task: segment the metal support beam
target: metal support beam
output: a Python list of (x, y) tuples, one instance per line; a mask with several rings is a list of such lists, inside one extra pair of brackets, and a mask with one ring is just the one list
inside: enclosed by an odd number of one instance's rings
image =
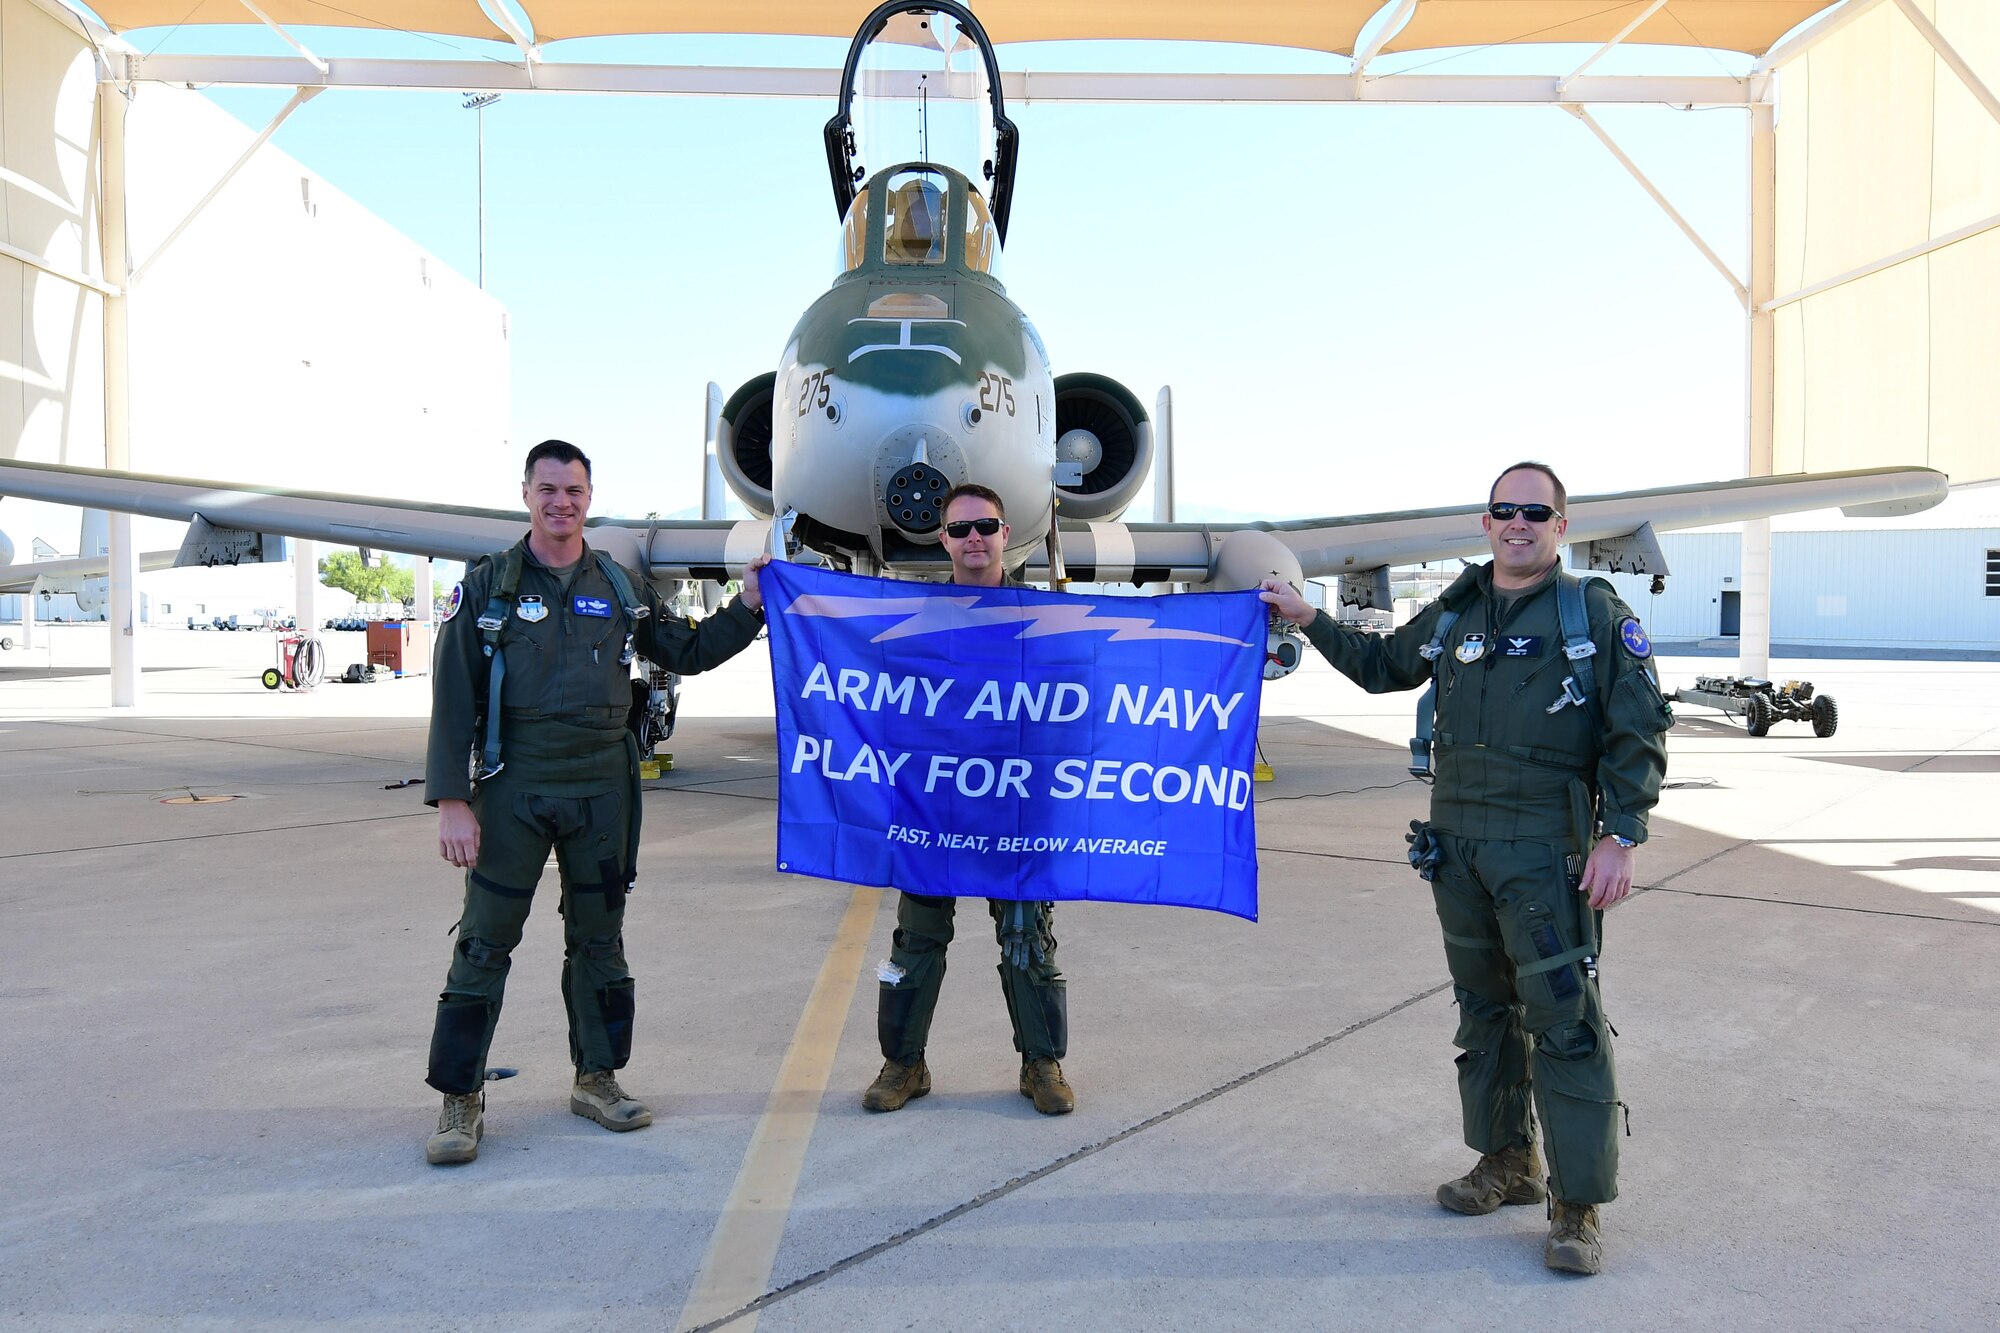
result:
[[(107, 285), (119, 291), (103, 300), (103, 393), (105, 466), (111, 470), (131, 471), (129, 387), (128, 264), (125, 154), (127, 91), (112, 83), (98, 84), (99, 169), (101, 174), (100, 252)], [(138, 553), (134, 543), (130, 514), (111, 514), (109, 524), (109, 609), (111, 704), (116, 707), (137, 706), (140, 680), (136, 646)]]
[[(433, 561), (428, 557), (416, 557), (413, 566), (413, 603), (411, 619), (425, 626), (427, 631), (434, 629), (432, 622), (435, 599)], [(428, 674), (428, 661), (424, 672)]]
[(295, 582), (294, 617), (300, 632), (310, 635), (318, 632), (317, 603), (318, 574), (317, 567), (319, 542), (310, 539), (287, 539), (294, 563)]
[(1753, 64), (1753, 75), (1763, 75), (1804, 54), (1882, 4), (1886, 0), (1848, 0), (1847, 4), (1824, 15), (1814, 24), (1767, 52)]
[(1154, 430), (1155, 448), (1153, 464), (1154, 502), (1154, 522), (1174, 522), (1176, 505), (1174, 486), (1174, 443), (1172, 398), (1170, 386), (1163, 386), (1156, 397)]
[(1367, 44), (1357, 51), (1353, 58), (1351, 77), (1357, 81), (1361, 79), (1367, 67), (1380, 52), (1383, 46), (1404, 26), (1415, 9), (1418, 0), (1399, 0), (1395, 11), (1376, 31)]
[(1769, 312), (1952, 245), (2000, 226), (2000, 215), (1994, 215), (1933, 239), (1770, 300), (1760, 308)]
[(238, 0), (242, 7), (276, 34), (296, 51), (305, 60), (323, 75), (329, 71), (327, 62), (313, 53), (276, 22), (249, 0)]
[[(1775, 398), (1775, 317), (1765, 306), (1774, 287), (1776, 260), (1776, 169), (1775, 108), (1767, 105), (1753, 108), (1749, 120), (1749, 218), (1750, 298), (1746, 332), (1747, 386), (1745, 474), (1753, 478), (1774, 474)], [(1747, 521), (1743, 524), (1741, 563), (1742, 589), (1738, 652), (1740, 674), (1756, 677), (1769, 676), (1771, 616), (1771, 523), (1768, 518)]]
[[(324, 77), (299, 58), (276, 56), (186, 56), (161, 53), (110, 58), (110, 78), (199, 85), (355, 87), (474, 91), (831, 99), (838, 95), (839, 69), (702, 66), (607, 65), (540, 62), (532, 72), (517, 64), (458, 60), (332, 59)], [(1357, 81), (1350, 73), (1295, 74), (1007, 71), (1001, 88), (1008, 103), (1305, 104), (1350, 102), (1479, 105), (1530, 105), (1556, 102), (1557, 78), (1545, 75), (1390, 75)], [(1575, 79), (1560, 101), (1584, 104), (1653, 104), (1744, 107), (1758, 100), (1748, 80), (1727, 76), (1590, 76)], [(920, 75), (913, 70), (885, 74), (882, 96), (916, 98)]]
[(538, 46), (519, 25), (504, 5), (497, 3), (482, 5), (482, 11), (502, 28), (520, 51), (526, 64), (526, 73), (532, 86), (534, 80), (535, 67), (541, 60), (541, 54)]
[(1996, 121), (2000, 121), (2000, 98), (1975, 74), (1957, 51), (1911, 0), (1894, 0), (1909, 21), (1935, 50), (1937, 54)]
[(1558, 82), (1556, 91), (1559, 97), (1565, 95), (1569, 87), (1603, 57), (1625, 41), (1640, 26), (1665, 6), (1668, 0), (1653, 0), (1650, 4), (1605, 43), (1594, 51), (1587, 59), (1567, 76)]
[(107, 296), (117, 296), (121, 294), (119, 290), (82, 274), (72, 272), (54, 265), (43, 257), (0, 240), (0, 255), (13, 259), (52, 276)]
[(1749, 291), (1745, 285), (1681, 214), (1672, 205), (1629, 156), (1625, 154), (1602, 126), (1582, 106), (1564, 105), (1563, 109), (1576, 117), (1597, 137), (1730, 285), (1740, 303), (1748, 309)]
[(188, 228), (298, 107), (324, 91), (324, 87), (298, 87), (293, 95), (232, 165), (191, 210), (178, 223), (159, 246), (131, 275), (131, 282), (139, 282), (158, 260)]

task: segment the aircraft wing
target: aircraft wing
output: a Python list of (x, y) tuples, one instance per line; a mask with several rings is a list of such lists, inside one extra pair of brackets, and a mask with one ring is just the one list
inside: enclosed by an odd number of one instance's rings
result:
[[(44, 578), (60, 580), (107, 577), (109, 570), (109, 561), (106, 555), (49, 560), (0, 566), (0, 593), (24, 592), (32, 589), (37, 580)], [(140, 567), (143, 573), (174, 567), (178, 552), (174, 550), (143, 552), (140, 557)]]
[[(232, 483), (0, 460), (0, 494), (171, 520), (204, 519), (217, 528), (266, 533), (443, 559), (468, 560), (506, 547), (521, 538), (530, 521), (524, 511), (503, 511), (342, 494), (294, 491)], [(588, 527), (591, 544), (626, 563), (647, 568), (655, 578), (729, 578), (762, 549), (770, 525), (761, 521), (668, 521), (593, 519)], [(39, 573), (50, 572), (53, 561), (32, 566)]]
[[(1270, 573), (1276, 544), (1292, 555), (1305, 577), (1353, 576), (1386, 567), (1487, 554), (1490, 549), (1480, 524), (1483, 504), (1254, 524), (1064, 523), (1063, 544), (1068, 576), (1075, 581), (1212, 583), (1224, 587), (1246, 587)], [(1785, 513), (1838, 507), (1851, 517), (1909, 514), (1933, 507), (1948, 494), (1948, 478), (1941, 472), (1920, 468), (1887, 468), (1756, 478), (1569, 498), (1567, 543), (1573, 546), (1632, 537), (1648, 524), (1654, 532), (1735, 522)], [(1026, 571), (1030, 578), (1046, 577), (1046, 560), (1037, 556)]]

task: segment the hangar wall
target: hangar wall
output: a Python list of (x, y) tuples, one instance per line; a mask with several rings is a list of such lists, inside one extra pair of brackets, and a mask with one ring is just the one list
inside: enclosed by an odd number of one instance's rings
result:
[[(2000, 644), (2000, 595), (1989, 595), (1989, 558), (2000, 551), (2000, 527), (1774, 532), (1771, 581), (1771, 636), (1773, 641), (1866, 647), (1992, 648)], [(1740, 536), (1732, 531), (1664, 534), (1660, 540), (1671, 574), (1664, 594), (1650, 596), (1646, 577), (1608, 575), (1656, 640), (1721, 638), (1725, 598), (1742, 587)]]
[[(164, 252), (167, 238), (256, 137), (253, 131), (198, 92), (142, 83), (126, 104), (129, 249), (137, 279), (129, 292), (132, 469), (138, 471), (513, 508), (507, 316), (501, 304), (285, 154), (266, 143)], [(0, 0), (0, 239), (55, 266), (98, 276), (95, 67), (85, 40), (30, 0)], [(0, 251), (0, 454), (27, 460), (103, 466), (102, 297)], [(77, 512), (10, 499), (0, 506), (0, 525), (23, 553), (34, 535), (67, 552), (76, 546)], [(149, 549), (177, 543), (179, 526), (139, 521), (139, 545)], [(334, 110), (308, 103), (297, 115)]]
[[(1895, 4), (1883, 4), (1782, 69), (1777, 128), (1776, 297), (1788, 295), (1980, 223), (2000, 221), (2000, 126)], [(2000, 477), (2000, 299), (2000, 225), (1775, 310), (1775, 470), (1779, 473), (1915, 463), (1942, 469), (1957, 484)], [(1989, 0), (1916, 0), (1916, 4), (1989, 89), (2000, 89), (2000, 7)]]

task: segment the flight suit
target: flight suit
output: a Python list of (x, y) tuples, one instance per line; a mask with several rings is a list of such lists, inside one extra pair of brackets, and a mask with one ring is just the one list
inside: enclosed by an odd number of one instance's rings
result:
[(651, 614), (634, 621), (591, 550), (562, 578), (536, 560), (522, 539), (518, 588), (506, 607), (499, 652), (504, 658), (500, 771), (474, 785), (468, 763), (485, 736), (478, 720), (487, 702), (488, 665), (477, 623), (511, 553), (496, 553), (471, 564), (438, 634), (425, 784), (427, 804), (468, 799), (481, 830), (477, 863), (468, 871), (453, 957), (437, 1012), (426, 1082), (444, 1094), (479, 1091), (510, 965), (551, 848), (559, 865), (565, 946), (562, 986), (573, 1062), (580, 1073), (624, 1068), (631, 1048), (635, 996), (621, 941), (624, 905), (635, 875), (640, 823), (637, 744), (625, 723), (632, 704), (631, 661), (635, 653), (676, 674), (694, 674), (718, 665), (755, 640), (762, 618), (736, 600), (699, 624), (673, 614), (646, 579), (627, 568), (624, 579)]
[[(956, 898), (900, 893), (888, 973), (883, 974), (878, 999), (878, 1037), (884, 1057), (907, 1067), (922, 1059), (946, 968), (946, 951), (953, 937)], [(1046, 1057), (1059, 1061), (1066, 1057), (1067, 1027), (1066, 984), (1056, 964), (1057, 943), (1052, 932), (1053, 903), (992, 900), (988, 903), (1002, 955), (998, 970), (1013, 1029), (1013, 1041), (1024, 1063)]]
[[(1468, 568), (1439, 599), (1390, 636), (1367, 634), (1316, 616), (1305, 633), (1330, 663), (1373, 694), (1415, 688), (1436, 677), (1438, 687), (1431, 820), (1442, 854), (1432, 886), (1460, 1015), (1455, 1041), (1466, 1145), (1485, 1155), (1532, 1142), (1539, 1110), (1553, 1196), (1577, 1204), (1605, 1203), (1616, 1197), (1618, 1100), (1611, 1043), (1595, 973), (1601, 956), (1601, 917), (1574, 888), (1584, 859), (1601, 833), (1643, 842), (1665, 770), (1664, 733), (1673, 722), (1650, 665), (1650, 644), (1628, 606), (1600, 579), (1584, 584), (1596, 699), (1551, 710), (1575, 670), (1564, 652), (1555, 572), (1504, 601), (1493, 592), (1490, 564)], [(1434, 664), (1422, 655), (1447, 608), (1457, 613)]]

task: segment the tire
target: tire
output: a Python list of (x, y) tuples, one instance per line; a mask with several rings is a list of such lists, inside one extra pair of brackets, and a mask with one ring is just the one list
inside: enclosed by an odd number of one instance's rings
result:
[(260, 678), (264, 687), (270, 690), (278, 690), (282, 681), (282, 676), (277, 667), (269, 667), (264, 670)]
[(1769, 697), (1761, 692), (1748, 695), (1745, 718), (1747, 731), (1750, 736), (1760, 738), (1768, 735), (1774, 718), (1773, 706)]
[(11, 637), (0, 637), (0, 651), (7, 651), (13, 649), (14, 643)]
[(1819, 738), (1828, 738), (1834, 735), (1838, 724), (1838, 710), (1834, 698), (1822, 695), (1816, 697), (1811, 704), (1811, 721), (1815, 736)]

